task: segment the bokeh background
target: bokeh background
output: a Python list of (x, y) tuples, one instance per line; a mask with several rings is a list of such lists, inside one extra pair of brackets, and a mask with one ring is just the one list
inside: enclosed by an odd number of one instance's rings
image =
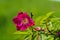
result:
[[(53, 1), (47, 0), (0, 0), (0, 40), (20, 40), (16, 38), (20, 37), (19, 36), (19, 35), (15, 35), (12, 33), (16, 32), (16, 28), (12, 21), (13, 17), (16, 16), (19, 11), (26, 12), (28, 12), (30, 14), (32, 12), (34, 16), (34, 19), (38, 17), (39, 16), (44, 15), (49, 12), (54, 11), (55, 13), (53, 14), (57, 16), (55, 17), (60, 17), (60, 2)], [(21, 36), (20, 39), (22, 40), (22, 37), (24, 37), (20, 35)]]

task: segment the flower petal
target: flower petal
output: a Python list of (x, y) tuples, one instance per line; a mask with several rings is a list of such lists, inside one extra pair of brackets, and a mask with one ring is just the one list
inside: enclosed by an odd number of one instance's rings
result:
[(21, 23), (21, 19), (20, 21), (16, 16), (13, 20), (14, 23), (16, 24), (20, 24)]
[(26, 30), (27, 29), (26, 25), (23, 25), (20, 30)]
[(18, 12), (18, 16), (24, 13), (22, 12)]
[(18, 19), (22, 20), (23, 14), (23, 12), (19, 12), (17, 16), (17, 18), (20, 18)]
[(16, 28), (18, 31), (22, 28), (20, 26), (16, 26)]
[(26, 27), (30, 27), (30, 23), (28, 23), (27, 22)]
[(29, 22), (31, 25), (32, 26), (34, 26), (34, 22), (30, 17)]
[(28, 19), (28, 20), (32, 27), (34, 24), (34, 22), (30, 16), (29, 18), (29, 14), (28, 16), (27, 12), (24, 12), (24, 17)]
[(30, 16), (26, 13), (28, 12), (24, 12), (23, 17), (26, 18)]

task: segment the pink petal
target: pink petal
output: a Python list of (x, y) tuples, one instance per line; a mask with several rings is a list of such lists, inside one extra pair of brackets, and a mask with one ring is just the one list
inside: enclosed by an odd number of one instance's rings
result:
[(17, 19), (18, 17), (21, 21), (23, 17), (23, 12), (19, 12), (17, 16)]
[(23, 17), (26, 18), (30, 16), (26, 13), (28, 12), (24, 12)]
[(28, 17), (30, 16), (26, 13), (28, 12), (24, 12), (24, 17), (28, 19), (29, 23), (32, 25), (30, 26), (34, 26), (34, 22), (31, 17)]
[(16, 16), (13, 20), (14, 23), (16, 24), (20, 24), (21, 23), (21, 19), (20, 21)]
[(26, 25), (26, 27), (30, 27), (30, 24), (29, 21)]
[(19, 27), (22, 26), (22, 23), (18, 24), (15, 25)]
[(24, 13), (22, 12), (18, 12), (18, 16)]
[(22, 28), (20, 26), (16, 26), (16, 28), (18, 31)]
[(23, 25), (20, 30), (26, 30), (28, 28), (24, 25)]
[(34, 22), (30, 17), (29, 22), (31, 25), (32, 26), (34, 26)]

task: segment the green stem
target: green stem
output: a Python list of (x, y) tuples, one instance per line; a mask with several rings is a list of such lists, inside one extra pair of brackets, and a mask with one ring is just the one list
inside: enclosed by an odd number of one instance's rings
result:
[[(33, 40), (34, 33), (33, 32), (33, 27), (32, 29), (32, 40)], [(31, 18), (33, 18), (33, 15), (31, 11)]]
[(38, 40), (41, 40), (40, 33), (38, 31)]
[(33, 40), (33, 35), (34, 37), (33, 29), (32, 31), (32, 40)]

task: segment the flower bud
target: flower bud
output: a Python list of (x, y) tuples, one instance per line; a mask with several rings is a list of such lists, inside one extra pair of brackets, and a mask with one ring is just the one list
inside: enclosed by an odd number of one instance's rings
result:
[(36, 27), (35, 30), (39, 31), (43, 31), (45, 29), (38, 27)]

